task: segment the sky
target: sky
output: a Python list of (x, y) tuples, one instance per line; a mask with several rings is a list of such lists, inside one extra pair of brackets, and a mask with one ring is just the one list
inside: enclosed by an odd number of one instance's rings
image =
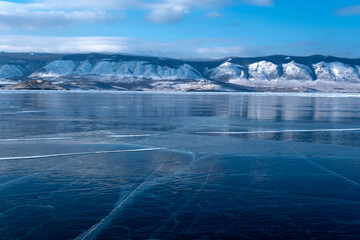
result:
[(178, 58), (219, 58), (231, 56), (247, 57), (279, 54), (286, 55), (306, 56), (316, 54), (331, 55), (341, 57), (360, 58), (360, 0), (355, 0), (15, 0), (11, 1), (0, 1), (0, 51), (13, 52), (87, 53), (92, 52), (121, 53)]

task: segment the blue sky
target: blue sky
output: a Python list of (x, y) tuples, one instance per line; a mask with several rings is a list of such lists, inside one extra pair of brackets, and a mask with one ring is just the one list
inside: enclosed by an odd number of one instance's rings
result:
[(0, 1), (0, 51), (19, 52), (17, 51), (58, 52), (72, 53), (77, 52), (116, 52), (184, 58), (215, 58), (229, 56), (257, 56), (277, 54), (294, 55), (304, 55), (321, 54), (345, 57), (360, 57), (360, 5), (358, 0), (210, 0), (44, 0), (18, 0), (16, 1)]

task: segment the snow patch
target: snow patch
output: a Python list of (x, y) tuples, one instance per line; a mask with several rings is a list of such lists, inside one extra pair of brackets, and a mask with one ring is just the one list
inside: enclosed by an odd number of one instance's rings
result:
[(6, 85), (15, 84), (18, 82), (9, 80), (5, 79), (1, 79), (0, 77), (0, 85)]

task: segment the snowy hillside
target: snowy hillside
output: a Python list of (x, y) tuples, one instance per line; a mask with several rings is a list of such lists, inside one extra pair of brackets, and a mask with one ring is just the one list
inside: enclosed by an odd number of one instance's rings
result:
[(226, 62), (213, 69), (207, 71), (206, 74), (207, 74), (209, 79), (223, 81), (227, 82), (231, 80), (238, 79), (246, 79), (245, 73), (240, 65), (235, 64), (228, 62)]
[(150, 62), (142, 61), (121, 61), (101, 60), (93, 64), (88, 60), (79, 62), (68, 60), (58, 60), (51, 62), (45, 66), (39, 71), (33, 73), (30, 77), (52, 78), (56, 77), (77, 76), (105, 76), (118, 79), (141, 79), (164, 80), (191, 79), (203, 79), (202, 74), (200, 73), (190, 65), (186, 64), (176, 67), (171, 67), (151, 64)]
[(307, 57), (275, 56), (251, 58), (230, 58), (207, 61), (192, 61), (161, 58), (111, 54), (113, 55), (99, 54), (75, 54), (69, 55), (12, 53), (0, 53), (0, 87), (13, 82), (21, 82), (39, 78), (59, 84), (71, 89), (144, 90), (214, 91), (327, 91), (360, 92), (360, 59), (345, 59), (318, 55)]

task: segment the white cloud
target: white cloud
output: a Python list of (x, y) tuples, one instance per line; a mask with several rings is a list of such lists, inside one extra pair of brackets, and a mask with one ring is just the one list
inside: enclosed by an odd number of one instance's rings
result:
[[(159, 1), (152, 1), (149, 3), (144, 3), (142, 4), (138, 2), (137, 6), (150, 10), (150, 12), (147, 16), (148, 20), (155, 23), (178, 23), (183, 19), (185, 15), (190, 13), (191, 9), (195, 8), (204, 9), (215, 9), (222, 8), (227, 6), (241, 3), (261, 7), (265, 7), (272, 6), (274, 0), (221, 0), (223, 1), (215, 0), (163, 0)], [(219, 17), (222, 15), (216, 12), (211, 13), (208, 17)]]
[[(50, 27), (69, 26), (67, 25), (88, 22), (94, 22), (109, 21), (110, 17), (107, 13), (107, 11), (111, 6), (108, 4), (112, 1), (104, 0), (104, 6), (98, 7), (101, 4), (95, 4), (95, 1), (90, 1), (86, 6), (85, 1), (72, 1), (66, 0), (58, 1), (49, 0), (45, 1), (39, 1), (28, 3), (15, 3), (0, 1), (0, 29), (11, 29), (16, 28), (32, 30), (33, 29), (45, 27)], [(114, 6), (112, 7), (120, 10), (121, 9)]]
[(241, 1), (243, 2), (250, 5), (265, 7), (269, 6), (273, 6), (274, 2), (274, 0), (245, 0)]
[(124, 53), (138, 55), (145, 55), (176, 58), (221, 58), (231, 56), (253, 57), (277, 54), (286, 55), (311, 55), (315, 54), (332, 55), (342, 57), (358, 57), (360, 53), (358, 44), (346, 45), (339, 47), (337, 43), (323, 42), (295, 42), (282, 45), (255, 46), (244, 43), (242, 39), (209, 39), (205, 38), (168, 41), (151, 41), (134, 38), (112, 37), (50, 37), (28, 36), (2, 36), (0, 39), (0, 51), (13, 52), (36, 52), (59, 53), (90, 53), (94, 52), (103, 53)]
[(52, 27), (67, 26), (71, 23), (96, 22), (108, 21), (113, 15), (109, 12), (116, 12), (115, 16), (122, 15), (129, 9), (145, 11), (147, 20), (156, 23), (178, 23), (193, 9), (217, 10), (231, 5), (242, 4), (252, 5), (262, 7), (271, 6), (274, 0), (196, 0), (124, 0), (53, 0), (31, 0), (25, 3), (16, 3), (5, 1), (0, 1), (0, 27), (3, 29), (11, 29), (15, 28), (26, 29), (32, 29), (46, 27)]
[(125, 9), (131, 5), (134, 5), (129, 2), (137, 3), (136, 2), (136, 0), (131, 1), (121, 0), (100, 0), (102, 1), (96, 0), (60, 0), (62, 1), (56, 0), (42, 0), (38, 1), (35, 1), (38, 3), (33, 5), (35, 5), (40, 6), (45, 9), (63, 9), (74, 10), (92, 9), (111, 10), (118, 10)]
[[(198, 1), (192, 0), (159, 0), (158, 3), (165, 5), (180, 5), (199, 8), (207, 9), (214, 8), (219, 8), (229, 6), (229, 5), (244, 4), (262, 7), (271, 6), (274, 4), (274, 0), (196, 0)], [(155, 1), (150, 1), (153, 2)]]
[(45, 27), (61, 27), (83, 22), (91, 22), (106, 21), (107, 19), (104, 12), (100, 11), (81, 11), (65, 12), (61, 11), (51, 12), (35, 12), (31, 13), (24, 11), (26, 12), (16, 12), (11, 14), (5, 13), (0, 13), (0, 29), (10, 29), (15, 26), (19, 28), (30, 30), (37, 28), (40, 26)]
[(227, 25), (227, 26), (232, 27), (240, 27), (243, 25), (239, 22), (238, 22), (234, 21), (236, 22), (232, 22), (228, 24)]
[(340, 16), (349, 16), (360, 15), (360, 5), (353, 5), (355, 6), (351, 6), (342, 8), (336, 10), (335, 13)]
[(157, 7), (150, 11), (146, 18), (151, 22), (158, 23), (168, 23), (172, 24), (180, 22), (183, 19), (184, 15), (189, 13), (189, 8), (185, 6), (178, 5), (172, 6), (165, 6), (159, 5), (161, 6)]
[[(239, 46), (225, 47), (220, 45), (227, 41), (223, 39), (190, 39), (170, 41), (157, 42), (133, 38), (111, 37), (51, 37), (29, 36), (3, 36), (0, 40), (0, 51), (11, 52), (37, 52), (60, 53), (89, 53), (93, 52), (108, 53), (125, 53), (139, 55), (148, 55), (165, 57), (186, 58), (217, 58), (232, 55), (241, 55), (245, 49)], [(218, 43), (219, 47), (212, 47)]]
[(214, 12), (210, 12), (205, 14), (205, 18), (220, 18), (224, 17), (224, 15), (216, 11)]
[(245, 51), (245, 49), (244, 47), (234, 46), (230, 47), (214, 47), (200, 48), (196, 49), (197, 54), (201, 56), (204, 56), (205, 58), (210, 56), (217, 57), (236, 56), (240, 56), (244, 55)]

